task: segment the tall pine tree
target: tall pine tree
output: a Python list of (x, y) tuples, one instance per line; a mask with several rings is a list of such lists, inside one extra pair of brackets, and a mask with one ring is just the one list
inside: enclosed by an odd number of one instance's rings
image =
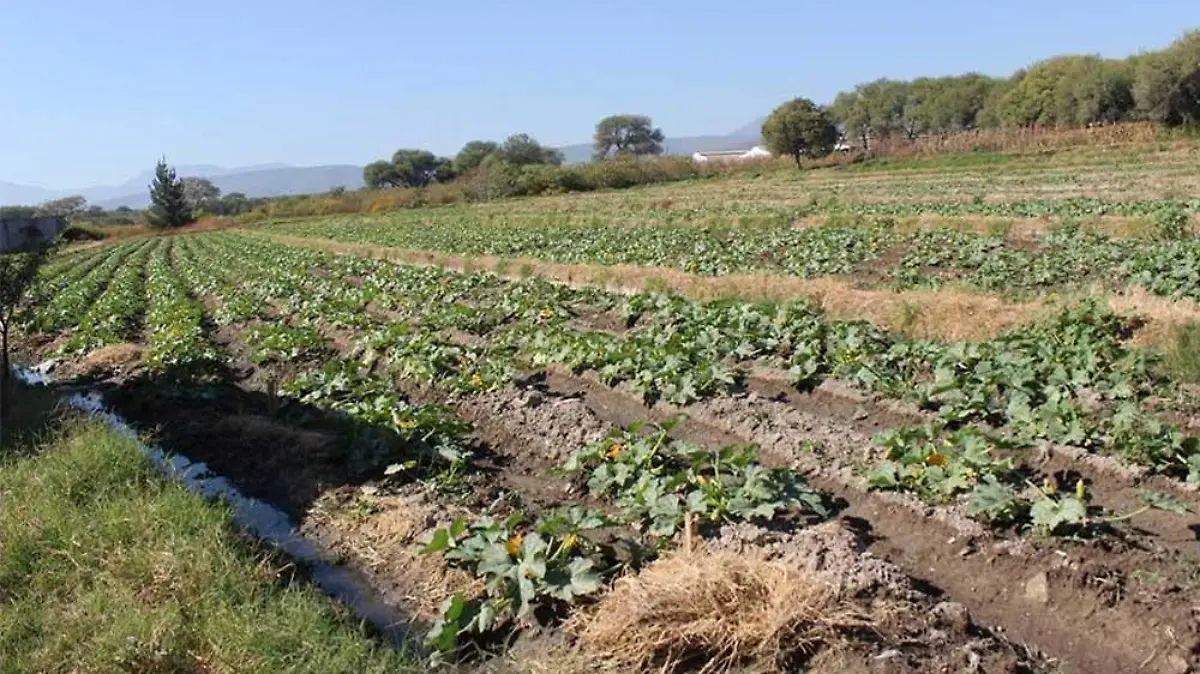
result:
[(174, 169), (168, 166), (164, 158), (157, 163), (154, 182), (149, 186), (151, 202), (148, 214), (149, 221), (152, 226), (164, 228), (169, 227), (178, 227), (194, 222), (192, 207), (187, 201), (182, 180), (177, 177)]

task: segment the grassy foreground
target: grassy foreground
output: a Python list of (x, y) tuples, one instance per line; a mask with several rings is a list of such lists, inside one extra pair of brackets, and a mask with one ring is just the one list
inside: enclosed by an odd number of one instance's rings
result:
[(41, 434), (12, 434), (0, 448), (0, 673), (65, 672), (380, 672), (417, 671), (412, 659), (369, 639), (346, 614), (310, 585), (279, 582), (284, 562), (255, 549), (235, 532), (228, 511), (161, 477), (133, 441), (116, 434), (100, 422), (66, 414), (59, 417)]

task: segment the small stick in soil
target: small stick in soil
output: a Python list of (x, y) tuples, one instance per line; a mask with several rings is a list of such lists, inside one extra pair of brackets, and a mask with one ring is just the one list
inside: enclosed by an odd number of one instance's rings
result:
[(693, 513), (689, 512), (685, 514), (684, 539), (684, 549), (686, 554), (692, 554), (694, 545), (693, 530), (694, 523), (693, 520)]

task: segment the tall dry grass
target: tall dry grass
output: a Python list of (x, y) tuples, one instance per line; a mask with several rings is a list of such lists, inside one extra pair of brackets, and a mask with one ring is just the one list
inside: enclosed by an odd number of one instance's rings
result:
[(1022, 153), (1085, 146), (1101, 146), (1154, 143), (1170, 136), (1163, 128), (1149, 122), (1129, 122), (1086, 128), (1027, 127), (979, 129), (951, 134), (936, 134), (911, 140), (903, 138), (880, 139), (872, 145), (871, 154), (880, 157), (901, 157), (980, 152)]

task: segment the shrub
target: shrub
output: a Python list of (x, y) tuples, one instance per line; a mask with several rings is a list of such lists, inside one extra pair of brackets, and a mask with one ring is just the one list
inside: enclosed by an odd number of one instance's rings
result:
[(69, 226), (63, 231), (62, 236), (64, 240), (73, 242), (86, 241), (94, 241), (106, 238), (106, 234), (103, 228), (89, 224), (77, 223)]

